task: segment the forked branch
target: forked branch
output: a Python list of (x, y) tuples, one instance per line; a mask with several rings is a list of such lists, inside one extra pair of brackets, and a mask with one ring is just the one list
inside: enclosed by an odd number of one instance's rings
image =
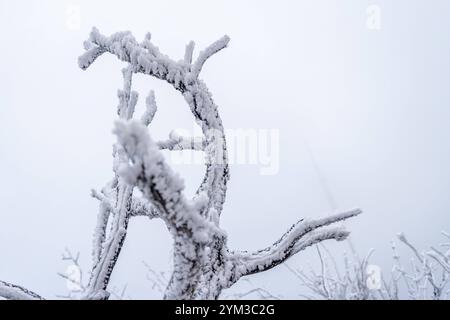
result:
[[(114, 178), (99, 192), (93, 191), (92, 196), (100, 202), (93, 244), (93, 265), (90, 279), (84, 299), (109, 299), (108, 289), (109, 281), (119, 256), (127, 234), (129, 220), (134, 217), (143, 216), (162, 219), (166, 224), (174, 240), (173, 272), (164, 296), (168, 299), (216, 299), (223, 289), (231, 286), (241, 277), (273, 268), (307, 247), (328, 239), (342, 240), (349, 235), (342, 227), (332, 227), (331, 225), (359, 214), (359, 209), (317, 220), (301, 220), (296, 224), (272, 246), (252, 253), (228, 250), (227, 235), (220, 227), (220, 218), (225, 200), (228, 181), (230, 177), (226, 141), (223, 124), (209, 90), (199, 76), (207, 60), (227, 46), (230, 40), (228, 36), (223, 37), (200, 52), (198, 58), (193, 62), (194, 42), (188, 44), (182, 60), (176, 61), (163, 54), (151, 41), (151, 35), (147, 34), (142, 42), (138, 42), (130, 32), (119, 32), (107, 37), (94, 28), (84, 45), (86, 52), (78, 59), (79, 67), (85, 70), (104, 53), (110, 53), (128, 65), (123, 71), (123, 88), (118, 92), (119, 104), (117, 110), (119, 118), (114, 131), (118, 138), (113, 150), (113, 164)], [(171, 134), (168, 140), (155, 142), (151, 139), (147, 128), (154, 118), (157, 110), (154, 92), (150, 91), (146, 101), (146, 108), (139, 120), (135, 120), (135, 109), (139, 96), (132, 88), (132, 78), (135, 73), (142, 73), (166, 81), (182, 94), (202, 132), (203, 137), (189, 138)], [(182, 150), (187, 149), (202, 151), (205, 156), (205, 175), (193, 198), (188, 200), (184, 194), (184, 182), (166, 163), (160, 150)], [(21, 287), (0, 282), (0, 296), (16, 298), (39, 298), (41, 297)], [(135, 187), (141, 191), (142, 197), (134, 196)]]

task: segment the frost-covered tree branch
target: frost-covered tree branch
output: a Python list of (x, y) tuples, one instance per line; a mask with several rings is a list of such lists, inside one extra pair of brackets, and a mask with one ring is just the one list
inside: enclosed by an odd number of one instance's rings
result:
[[(145, 215), (152, 217), (156, 215), (152, 208), (144, 203), (143, 199), (136, 199), (133, 195), (133, 187), (126, 183), (119, 175), (118, 171), (123, 164), (128, 161), (125, 152), (120, 144), (115, 144), (113, 150), (113, 170), (115, 174), (114, 178), (103, 188), (101, 194), (93, 191), (93, 196), (100, 200), (100, 205), (97, 222), (97, 226), (94, 234), (93, 249), (93, 267), (88, 287), (86, 291), (86, 298), (99, 299), (103, 299), (108, 298), (109, 294), (106, 290), (109, 282), (110, 277), (119, 256), (122, 247), (126, 237), (129, 219), (134, 216)], [(123, 89), (118, 91), (119, 104), (117, 108), (118, 119), (129, 120), (133, 118), (138, 98), (138, 93), (131, 90), (132, 84), (133, 69), (128, 67), (123, 70), (123, 76), (124, 80)], [(142, 118), (143, 125), (147, 125), (152, 121), (156, 108), (152, 91), (147, 101), (147, 108), (145, 113)], [(108, 223), (110, 223), (110, 228), (107, 230)]]
[[(79, 57), (78, 63), (81, 69), (86, 70), (103, 54), (112, 54), (127, 65), (123, 71), (123, 88), (118, 91), (119, 104), (117, 108), (118, 119), (114, 131), (118, 139), (113, 148), (113, 178), (99, 191), (93, 191), (92, 196), (100, 202), (93, 242), (91, 275), (84, 295), (85, 299), (108, 299), (110, 295), (108, 289), (109, 281), (127, 236), (129, 219), (140, 216), (163, 219), (173, 239), (173, 271), (164, 294), (165, 299), (217, 299), (224, 288), (230, 287), (242, 277), (273, 268), (307, 247), (328, 239), (343, 240), (349, 235), (342, 227), (333, 226), (340, 221), (356, 216), (361, 212), (356, 210), (316, 220), (300, 220), (269, 248), (252, 253), (229, 250), (227, 234), (220, 226), (220, 219), (225, 201), (228, 181), (230, 177), (226, 141), (223, 124), (211, 94), (199, 75), (208, 60), (227, 46), (230, 40), (226, 35), (206, 48), (194, 59), (194, 43), (190, 42), (186, 47), (183, 59), (176, 61), (163, 54), (153, 43), (150, 33), (139, 43), (130, 32), (119, 32), (109, 36), (102, 35), (95, 27), (84, 44), (85, 53)], [(182, 137), (172, 133), (167, 140), (154, 143), (147, 130), (158, 110), (153, 90), (146, 99), (146, 109), (140, 117), (135, 116), (135, 108), (140, 95), (132, 89), (133, 75), (138, 73), (148, 75), (167, 82), (183, 96), (202, 132), (202, 137)], [(161, 150), (182, 150), (187, 149), (201, 151), (205, 157), (205, 174), (193, 198), (189, 199), (185, 196), (183, 180), (166, 163)], [(142, 196), (133, 194), (137, 188)]]
[(157, 144), (160, 150), (189, 150), (204, 151), (205, 145), (205, 141), (200, 137), (190, 137), (190, 138), (179, 136), (173, 131), (169, 134), (169, 139), (163, 141), (159, 141)]
[(11, 300), (43, 300), (43, 298), (37, 294), (23, 287), (5, 282), (4, 281), (0, 281), (0, 297)]
[(301, 220), (294, 225), (276, 242), (271, 246), (259, 251), (251, 253), (243, 252), (238, 252), (234, 253), (234, 257), (238, 262), (242, 269), (242, 275), (247, 275), (267, 270), (272, 268), (282, 263), (290, 257), (308, 247), (325, 240), (334, 239), (339, 241), (347, 238), (349, 233), (340, 227), (330, 228), (323, 228), (329, 225), (352, 217), (361, 213), (360, 209), (351, 211), (318, 220), (307, 221)]
[[(444, 252), (434, 247), (428, 252), (420, 252), (406, 237), (403, 233), (398, 234), (398, 239), (410, 249), (414, 254), (418, 261), (418, 263), (412, 262), (414, 275), (409, 277), (410, 281), (406, 280), (409, 279), (404, 274), (409, 293), (411, 298), (420, 299), (420, 295), (425, 298), (429, 287), (432, 292), (432, 298), (435, 300), (440, 300), (445, 293), (444, 289), (445, 289), (450, 280), (448, 264), (450, 257), (450, 252)], [(404, 269), (399, 263), (398, 268), (399, 272), (404, 273)]]
[(313, 298), (348, 300), (390, 300), (407, 299), (418, 300), (429, 299), (438, 300), (450, 298), (450, 272), (448, 265), (450, 254), (445, 243), (431, 249), (427, 252), (421, 252), (408, 240), (404, 234), (400, 233), (397, 238), (410, 250), (413, 256), (409, 261), (409, 266), (405, 267), (401, 260), (396, 244), (392, 241), (393, 261), (393, 266), (388, 274), (381, 273), (379, 278), (373, 278), (380, 283), (369, 282), (373, 284), (372, 288), (367, 285), (371, 275), (368, 268), (371, 257), (374, 251), (372, 248), (362, 260), (352, 248), (352, 257), (344, 255), (343, 272), (339, 271), (338, 262), (333, 255), (322, 245), (322, 250), (317, 247), (321, 269), (319, 273), (313, 269), (308, 273), (303, 270), (296, 270), (286, 264), (289, 270), (300, 280), (300, 284), (308, 288), (314, 294)]
[(192, 65), (190, 77), (193, 80), (197, 79), (206, 61), (212, 56), (227, 46), (230, 40), (229, 36), (224, 36), (209, 46), (203, 51), (202, 51), (194, 64)]
[[(229, 173), (227, 151), (224, 130), (217, 108), (206, 86), (199, 78), (200, 74), (205, 62), (228, 45), (229, 39), (226, 35), (215, 42), (200, 53), (197, 59), (193, 63), (194, 42), (187, 44), (183, 60), (177, 62), (164, 55), (151, 42), (151, 36), (147, 35), (141, 44), (128, 32), (120, 32), (108, 37), (102, 35), (94, 28), (88, 40), (87, 52), (79, 58), (79, 64), (82, 69), (86, 69), (102, 54), (108, 52), (129, 63), (129, 67), (133, 72), (146, 74), (165, 81), (182, 93), (203, 133), (202, 138), (192, 138), (180, 137), (172, 133), (166, 141), (154, 142), (150, 137), (146, 127), (150, 122), (125, 119), (116, 123), (117, 147), (124, 152), (126, 160), (122, 162), (118, 171), (120, 178), (131, 186), (139, 189), (148, 203), (158, 214), (154, 215), (164, 220), (174, 239), (174, 270), (164, 296), (169, 299), (206, 299), (217, 298), (222, 290), (230, 286), (243, 276), (269, 269), (276, 266), (303, 249), (316, 243), (329, 239), (341, 240), (347, 237), (348, 232), (338, 227), (327, 226), (359, 214), (357, 210), (323, 219), (299, 222), (272, 246), (254, 253), (228, 250), (226, 233), (220, 228), (220, 217), (225, 199)], [(205, 152), (206, 174), (193, 199), (186, 198), (182, 181), (165, 162), (163, 155), (158, 151), (163, 149), (168, 150), (178, 150), (191, 149)], [(148, 101), (147, 105), (153, 105), (154, 95)], [(152, 111), (150, 119), (155, 115)]]

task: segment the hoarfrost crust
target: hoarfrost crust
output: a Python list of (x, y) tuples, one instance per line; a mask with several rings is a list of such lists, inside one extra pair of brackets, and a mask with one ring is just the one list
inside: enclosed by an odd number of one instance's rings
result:
[[(118, 91), (119, 104), (117, 108), (118, 119), (113, 130), (118, 139), (113, 148), (113, 178), (99, 191), (92, 191), (92, 196), (99, 201), (99, 211), (94, 235), (92, 256), (93, 264), (91, 275), (84, 299), (109, 299), (108, 284), (127, 234), (129, 219), (138, 216), (163, 219), (174, 241), (173, 272), (164, 295), (165, 299), (217, 299), (224, 288), (231, 286), (242, 277), (273, 268), (307, 247), (328, 239), (343, 240), (349, 235), (342, 227), (332, 227), (333, 224), (360, 214), (359, 209), (317, 220), (300, 220), (272, 245), (264, 249), (252, 252), (230, 250), (227, 245), (227, 234), (220, 226), (220, 218), (226, 197), (227, 183), (230, 177), (226, 142), (223, 125), (216, 106), (206, 85), (199, 77), (207, 60), (226, 47), (231, 39), (226, 35), (202, 50), (194, 62), (194, 42), (188, 43), (182, 60), (176, 61), (163, 54), (151, 41), (151, 35), (147, 34), (142, 42), (138, 42), (130, 32), (119, 32), (107, 37), (94, 27), (84, 45), (86, 52), (78, 58), (79, 67), (85, 71), (101, 56), (108, 52), (129, 65), (123, 70), (123, 88)], [(202, 132), (203, 137), (181, 137), (172, 133), (166, 141), (152, 141), (147, 129), (158, 111), (155, 95), (151, 90), (146, 100), (146, 109), (138, 119), (134, 113), (139, 96), (132, 88), (132, 80), (135, 73), (146, 74), (167, 82), (182, 94)], [(205, 175), (193, 199), (186, 199), (183, 180), (164, 162), (162, 151), (190, 149), (203, 151), (206, 159)], [(21, 287), (0, 282), (0, 296), (8, 298), (39, 298), (41, 297)], [(137, 187), (143, 196), (138, 197), (133, 194)]]

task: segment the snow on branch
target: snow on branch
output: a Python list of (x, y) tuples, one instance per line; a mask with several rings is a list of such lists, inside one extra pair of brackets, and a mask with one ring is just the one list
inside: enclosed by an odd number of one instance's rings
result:
[(118, 142), (126, 152), (130, 161), (119, 169), (120, 176), (130, 185), (138, 187), (144, 195), (160, 213), (160, 217), (164, 219), (174, 231), (181, 232), (185, 232), (186, 228), (191, 231), (196, 240), (203, 241), (205, 236), (204, 231), (209, 232), (217, 232), (213, 225), (204, 220), (195, 209), (195, 205), (187, 200), (184, 195), (184, 184), (182, 179), (178, 177), (166, 163), (156, 144), (152, 140), (149, 135), (145, 126), (135, 120), (128, 122), (116, 122), (116, 126), (114, 132), (117, 136)]
[(132, 217), (143, 216), (147, 217), (151, 219), (159, 217), (159, 213), (156, 208), (152, 205), (151, 205), (149, 201), (141, 198), (133, 197), (131, 205), (131, 215)]
[(119, 32), (107, 37), (103, 35), (94, 27), (87, 42), (89, 45), (84, 47), (88, 50), (78, 58), (78, 63), (81, 69), (85, 70), (100, 56), (106, 52), (108, 52), (116, 56), (122, 61), (130, 63), (134, 72), (138, 72), (154, 76), (160, 79), (166, 80), (170, 83), (174, 84), (177, 88), (181, 89), (180, 85), (184, 77), (184, 73), (183, 66), (175, 61), (160, 53), (158, 49), (151, 44), (149, 34), (142, 44), (138, 43), (134, 37), (130, 32)]
[[(157, 217), (157, 212), (154, 208), (144, 204), (141, 200), (133, 196), (133, 188), (121, 179), (118, 174), (119, 168), (129, 160), (120, 144), (115, 144), (113, 150), (113, 168), (115, 175), (111, 182), (107, 183), (101, 193), (93, 191), (92, 196), (100, 201), (99, 210), (93, 243), (93, 266), (88, 287), (84, 292), (87, 299), (109, 299), (109, 294), (106, 290), (108, 286), (110, 277), (120, 254), (127, 232), (129, 218), (137, 216), (145, 216), (152, 218)], [(132, 80), (135, 69), (130, 65), (122, 70), (123, 76), (123, 88), (118, 91), (119, 102), (117, 112), (120, 119), (128, 120), (133, 119), (138, 98), (138, 93), (132, 90)], [(90, 36), (91, 42), (103, 47), (110, 41), (120, 39), (124, 41), (132, 38), (131, 33), (119, 33), (109, 38), (102, 36), (94, 29)], [(153, 118), (156, 111), (156, 106), (154, 95), (150, 94), (150, 98), (147, 98), (147, 108), (141, 120), (145, 125), (149, 125)]]
[[(118, 140), (113, 147), (113, 164), (114, 178), (103, 187), (102, 192), (93, 191), (92, 196), (100, 202), (93, 242), (93, 263), (89, 281), (83, 292), (84, 299), (108, 299), (111, 294), (108, 290), (109, 282), (127, 235), (129, 220), (134, 217), (143, 216), (162, 219), (166, 224), (173, 238), (173, 272), (163, 296), (168, 299), (216, 299), (224, 289), (234, 284), (240, 277), (273, 268), (301, 250), (316, 243), (329, 239), (341, 240), (347, 237), (348, 231), (330, 225), (360, 214), (359, 209), (317, 220), (302, 220), (293, 226), (283, 237), (270, 247), (253, 253), (229, 251), (227, 233), (220, 228), (220, 218), (226, 197), (227, 185), (230, 176), (225, 132), (219, 112), (205, 83), (198, 78), (203, 66), (209, 58), (226, 47), (230, 40), (228, 36), (223, 37), (203, 50), (193, 63), (194, 42), (187, 45), (183, 60), (176, 61), (163, 54), (151, 41), (151, 33), (147, 34), (142, 42), (138, 42), (130, 32), (119, 32), (109, 36), (103, 35), (94, 27), (84, 45), (86, 52), (79, 57), (78, 62), (81, 69), (86, 70), (103, 54), (110, 53), (128, 65), (123, 71), (123, 88), (118, 91), (119, 102), (117, 112), (119, 117), (114, 130)], [(132, 88), (133, 76), (138, 72), (165, 81), (182, 94), (204, 136), (197, 138), (182, 137), (172, 133), (167, 140), (156, 143), (149, 137), (148, 128), (154, 117), (158, 107), (152, 90), (146, 99), (146, 109), (138, 121), (135, 116), (135, 109), (139, 96)], [(205, 156), (205, 175), (193, 198), (185, 198), (183, 181), (166, 163), (161, 150), (181, 150), (186, 149), (203, 151)], [(0, 296), (16, 298), (39, 298), (41, 297), (19, 286), (0, 282)], [(137, 186), (143, 197), (137, 197), (132, 194)]]
[(187, 137), (179, 136), (176, 132), (172, 131), (169, 136), (169, 139), (162, 141), (157, 142), (159, 149), (164, 150), (189, 150), (204, 151), (205, 147), (205, 140), (201, 137)]
[(138, 98), (138, 93), (131, 90), (132, 83), (132, 79), (133, 71), (131, 67), (128, 67), (122, 70), (124, 79), (124, 86), (123, 90), (119, 90), (118, 93), (119, 102), (118, 109), (118, 114), (120, 118), (128, 120), (132, 118), (134, 113)]
[(4, 298), (8, 300), (44, 300), (41, 296), (29, 290), (17, 285), (12, 284), (2, 281), (0, 281), (0, 297)]
[(243, 276), (268, 270), (282, 263), (290, 257), (308, 247), (324, 240), (333, 239), (340, 241), (346, 239), (349, 233), (341, 227), (327, 228), (322, 228), (324, 227), (350, 218), (358, 215), (362, 212), (358, 209), (320, 219), (316, 220), (301, 220), (295, 224), (276, 242), (271, 246), (264, 249), (252, 253), (244, 252), (232, 252), (232, 257), (236, 262), (239, 273)]
[[(195, 63), (193, 64), (191, 74), (192, 79), (197, 79), (206, 61), (212, 56), (221, 50), (227, 47), (228, 44), (230, 40), (229, 36), (225, 35), (220, 39), (213, 43), (201, 52)], [(192, 49), (188, 46), (187, 51), (193, 49), (193, 45), (192, 44)], [(187, 54), (189, 58), (189, 53), (187, 53)], [(191, 56), (192, 58), (192, 53)]]
[[(174, 238), (174, 270), (164, 297), (181, 299), (198, 298), (217, 298), (223, 288), (229, 287), (241, 276), (269, 269), (281, 263), (294, 254), (318, 242), (328, 239), (343, 240), (349, 233), (338, 227), (326, 226), (359, 214), (358, 210), (318, 220), (302, 221), (295, 225), (278, 241), (271, 247), (254, 253), (228, 252), (226, 233), (220, 229), (220, 216), (225, 201), (229, 171), (225, 133), (218, 110), (206, 85), (198, 77), (206, 61), (212, 56), (227, 46), (230, 40), (228, 36), (223, 37), (203, 50), (193, 64), (194, 41), (186, 46), (184, 59), (178, 62), (161, 53), (151, 41), (151, 35), (147, 34), (143, 42), (139, 44), (129, 32), (120, 32), (108, 37), (102, 35), (94, 27), (88, 40), (87, 52), (79, 58), (79, 66), (85, 70), (101, 54), (108, 52), (131, 65), (124, 74), (125, 83), (120, 106), (128, 108), (129, 113), (119, 112), (122, 121), (117, 122), (115, 130), (118, 141), (115, 146), (115, 169), (117, 180), (126, 183), (130, 189), (128, 197), (128, 216), (147, 215), (164, 219)], [(146, 100), (147, 109), (140, 121), (131, 120), (135, 104), (130, 91), (131, 76), (134, 72), (150, 75), (167, 82), (182, 93), (203, 133), (203, 138), (186, 138), (171, 134), (168, 140), (154, 143), (149, 136), (146, 128), (154, 117), (156, 106), (153, 91)], [(185, 149), (205, 151), (206, 174), (192, 201), (185, 198), (183, 181), (168, 166), (159, 150), (180, 150)], [(133, 187), (138, 187), (148, 203), (136, 202), (132, 194)], [(122, 102), (127, 99), (132, 101), (127, 104)], [(126, 227), (117, 229), (126, 231)], [(114, 217), (118, 215), (113, 209)]]
[[(198, 189), (197, 194), (206, 191), (210, 199), (209, 203), (203, 214), (207, 215), (212, 207), (220, 215), (226, 195), (226, 184), (229, 177), (229, 172), (224, 130), (217, 109), (205, 84), (197, 78), (200, 71), (207, 59), (217, 52), (226, 47), (230, 38), (226, 36), (212, 44), (201, 53), (195, 63), (187, 68), (187, 62), (191, 59), (194, 46), (193, 42), (187, 46), (184, 61), (176, 62), (160, 52), (158, 48), (151, 43), (151, 35), (147, 34), (143, 43), (138, 43), (129, 32), (119, 32), (108, 37), (100, 34), (94, 27), (86, 45), (87, 52), (79, 58), (79, 64), (82, 69), (88, 68), (94, 60), (92, 56), (99, 57), (90, 51), (100, 48), (103, 53), (108, 52), (116, 56), (121, 60), (129, 63), (132, 68), (133, 72), (146, 74), (165, 81), (182, 93), (192, 112), (203, 131), (204, 137), (204, 149), (207, 159), (206, 163), (207, 169), (202, 183)], [(175, 144), (173, 140), (164, 146), (180, 147), (180, 142)], [(144, 115), (143, 123), (147, 124), (148, 116)], [(194, 143), (194, 149), (200, 149), (200, 144)], [(147, 101), (152, 105), (152, 96)], [(152, 118), (152, 111), (147, 113)], [(151, 106), (148, 110), (155, 110)], [(186, 145), (183, 140), (182, 146)]]
[[(79, 67), (83, 69), (87, 69), (97, 58), (107, 51), (107, 47), (112, 43), (124, 42), (128, 40), (132, 39), (131, 33), (127, 31), (128, 32), (120, 32), (116, 33), (109, 38), (101, 35), (98, 29), (94, 27), (91, 32), (88, 40), (84, 41), (84, 46), (86, 53), (79, 57), (78, 61)], [(120, 53), (118, 46), (116, 51)]]
[(148, 52), (150, 54), (154, 57), (156, 57), (160, 56), (160, 53), (159, 48), (152, 44), (151, 39), (151, 33), (147, 33), (143, 42), (142, 41), (142, 45)]
[(144, 125), (149, 126), (153, 119), (157, 110), (157, 106), (155, 97), (155, 93), (152, 89), (146, 99), (146, 109), (144, 113), (141, 118), (141, 121)]
[(227, 35), (213, 43), (202, 51), (194, 64), (191, 63), (194, 46), (193, 42), (189, 43), (186, 48), (184, 59), (181, 64), (160, 53), (158, 48), (151, 43), (151, 35), (148, 33), (142, 44), (138, 43), (129, 31), (116, 33), (108, 37), (104, 36), (95, 28), (93, 28), (89, 38), (85, 43), (86, 52), (80, 56), (78, 62), (80, 67), (84, 70), (88, 68), (96, 59), (106, 52), (116, 55), (121, 60), (129, 63), (135, 68), (136, 72), (141, 72), (167, 81), (175, 85), (176, 88), (182, 89), (181, 85), (186, 76), (184, 69), (187, 63), (191, 65), (188, 77), (190, 83), (196, 81), (206, 61), (213, 55), (226, 47), (231, 39)]
[[(401, 299), (424, 300), (435, 300), (450, 299), (450, 271), (445, 263), (450, 259), (450, 253), (438, 247), (432, 246), (429, 252), (423, 254), (401, 233), (398, 237), (402, 244), (411, 249), (412, 256), (407, 259), (408, 263), (406, 268), (402, 263), (394, 241), (391, 245), (394, 263), (390, 273), (385, 270), (379, 274), (371, 272), (376, 265), (369, 261), (374, 251), (372, 248), (362, 260), (353, 247), (349, 239), (348, 243), (353, 254), (350, 259), (344, 254), (343, 272), (339, 272), (338, 262), (322, 243), (321, 247), (325, 250), (326, 255), (321, 254), (317, 245), (322, 272), (318, 273), (313, 270), (308, 274), (301, 270), (297, 271), (285, 264), (290, 271), (301, 281), (301, 285), (305, 286), (316, 295), (312, 299), (323, 298), (329, 300), (397, 300)], [(327, 258), (331, 260), (334, 267), (329, 267), (326, 260)], [(369, 283), (375, 286), (368, 286)]]
[[(448, 266), (448, 260), (450, 257), (443, 253), (439, 250), (435, 248), (427, 254), (419, 252), (416, 248), (406, 237), (404, 233), (399, 233), (397, 236), (399, 240), (407, 246), (414, 254), (418, 260), (420, 264), (416, 269), (421, 271), (421, 275), (415, 278), (418, 279), (423, 279), (429, 283), (432, 289), (433, 293), (434, 299), (440, 299), (443, 294), (443, 290), (447, 284), (450, 280), (447, 273), (449, 269)], [(429, 260), (429, 257), (438, 262), (438, 263), (443, 269), (444, 272), (442, 277), (437, 277), (434, 271), (434, 267)]]
[(124, 164), (119, 173), (129, 184), (133, 185), (137, 183), (140, 178), (142, 180), (146, 178), (139, 176), (142, 175), (149, 176), (149, 179), (161, 178), (161, 181), (154, 181), (159, 183), (156, 191), (161, 193), (162, 200), (173, 205), (183, 202), (180, 195), (184, 187), (182, 180), (172, 173), (171, 169), (164, 163), (164, 158), (159, 152), (157, 147), (148, 134), (145, 126), (135, 121), (127, 122), (121, 122), (117, 121), (115, 127), (114, 132), (117, 136), (118, 142), (123, 148), (131, 161), (131, 164)]
[(437, 262), (446, 272), (450, 274), (450, 255), (447, 255), (440, 250), (436, 249), (437, 248), (432, 248), (432, 251), (427, 252), (428, 257), (429, 256)]
[(193, 53), (195, 45), (196, 44), (192, 41), (190, 41), (186, 47), (184, 58), (184, 62), (185, 64), (190, 66), (192, 63)]

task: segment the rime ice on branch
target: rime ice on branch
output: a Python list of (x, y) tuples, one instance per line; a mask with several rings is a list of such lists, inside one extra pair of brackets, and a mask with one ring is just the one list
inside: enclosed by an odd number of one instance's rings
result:
[[(374, 251), (372, 248), (363, 259), (358, 256), (350, 242), (351, 256), (344, 254), (344, 263), (338, 263), (335, 258), (324, 245), (316, 246), (321, 266), (319, 273), (312, 270), (308, 273), (301, 269), (296, 270), (285, 264), (288, 269), (300, 280), (300, 284), (311, 290), (314, 296), (305, 296), (309, 299), (346, 300), (402, 300), (406, 299), (415, 300), (450, 300), (450, 243), (443, 243), (432, 247), (427, 251), (418, 250), (406, 237), (402, 232), (397, 236), (401, 243), (410, 249), (412, 257), (407, 259), (408, 263), (406, 266), (402, 263), (395, 243), (391, 243), (393, 254), (392, 258), (394, 263), (389, 276), (389, 269), (377, 275), (371, 272), (369, 266), (375, 267), (369, 261)], [(442, 232), (443, 236), (450, 240), (450, 234)], [(340, 271), (338, 265), (344, 266), (344, 270)], [(368, 286), (369, 282), (373, 286)]]
[(2, 281), (0, 281), (0, 297), (10, 300), (43, 300), (43, 298), (37, 294), (29, 290), (17, 285), (12, 284)]
[[(316, 220), (301, 220), (294, 225), (273, 245), (255, 252), (231, 251), (227, 246), (227, 235), (220, 227), (220, 218), (225, 200), (229, 173), (227, 149), (223, 125), (216, 106), (205, 84), (199, 76), (207, 60), (227, 46), (230, 39), (226, 35), (201, 51), (197, 59), (193, 62), (194, 42), (187, 44), (183, 60), (176, 61), (163, 54), (152, 43), (149, 33), (141, 43), (137, 41), (130, 32), (119, 32), (107, 37), (94, 28), (84, 46), (86, 51), (79, 59), (79, 67), (84, 70), (105, 53), (111, 54), (129, 65), (123, 70), (124, 86), (119, 92), (118, 120), (114, 131), (117, 136), (117, 142), (114, 146), (113, 161), (114, 178), (99, 192), (93, 191), (92, 196), (99, 200), (100, 204), (93, 244), (93, 266), (86, 296), (89, 299), (107, 299), (109, 279), (119, 256), (126, 237), (129, 219), (136, 216), (163, 219), (174, 240), (173, 272), (164, 295), (165, 299), (217, 299), (222, 290), (229, 287), (242, 277), (275, 267), (293, 255), (309, 246), (327, 239), (343, 240), (349, 232), (331, 225), (359, 214), (359, 209)], [(146, 110), (141, 117), (135, 118), (135, 108), (139, 95), (131, 90), (133, 75), (137, 73), (145, 74), (165, 81), (182, 94), (202, 132), (203, 137), (180, 137), (172, 133), (168, 140), (155, 142), (150, 138), (147, 128), (152, 121), (157, 110), (154, 93), (150, 92), (146, 100)], [(205, 175), (193, 199), (187, 199), (184, 194), (184, 183), (165, 162), (161, 153), (162, 149), (171, 150), (189, 149), (203, 151), (206, 159)], [(141, 190), (142, 198), (132, 195), (135, 188)]]
[[(126, 160), (116, 170), (117, 175), (132, 187), (136, 187), (141, 191), (144, 198), (139, 200), (156, 212), (150, 216), (163, 219), (174, 239), (174, 270), (164, 297), (171, 299), (210, 299), (217, 298), (223, 289), (229, 287), (241, 277), (274, 267), (305, 248), (326, 239), (342, 240), (349, 234), (341, 228), (329, 226), (339, 221), (347, 219), (360, 213), (356, 210), (318, 220), (302, 220), (297, 223), (279, 240), (266, 249), (251, 253), (228, 250), (226, 233), (220, 228), (219, 221), (225, 199), (229, 171), (226, 144), (223, 126), (217, 108), (206, 86), (198, 77), (207, 60), (227, 46), (229, 39), (226, 35), (199, 53), (197, 60), (193, 61), (194, 42), (190, 42), (186, 47), (184, 59), (178, 62), (160, 53), (159, 49), (151, 43), (151, 36), (147, 35), (141, 44), (128, 32), (121, 32), (108, 37), (101, 35), (95, 28), (89, 38), (86, 53), (79, 58), (79, 66), (85, 70), (102, 54), (109, 53), (128, 63), (132, 72), (150, 75), (167, 82), (183, 95), (203, 133), (203, 138), (178, 137), (172, 134), (167, 141), (153, 142), (146, 129), (154, 115), (155, 107), (150, 107), (150, 117), (141, 117), (150, 120), (142, 121), (124, 119), (116, 124), (115, 132), (118, 138), (117, 147), (124, 151)], [(187, 149), (201, 150), (205, 152), (206, 160), (206, 173), (194, 199), (185, 199), (183, 181), (171, 171), (158, 149), (178, 150)], [(153, 95), (148, 99), (150, 105), (155, 105)]]

